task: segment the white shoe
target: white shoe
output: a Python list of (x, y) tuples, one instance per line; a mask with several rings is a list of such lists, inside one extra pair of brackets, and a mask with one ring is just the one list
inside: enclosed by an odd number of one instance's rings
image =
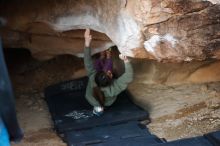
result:
[(100, 106), (95, 106), (93, 109), (93, 114), (97, 115), (98, 116), (102, 115), (104, 111), (104, 108)]

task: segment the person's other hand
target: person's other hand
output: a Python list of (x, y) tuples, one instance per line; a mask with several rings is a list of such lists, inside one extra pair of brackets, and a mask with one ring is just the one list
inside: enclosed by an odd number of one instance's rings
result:
[(129, 61), (128, 57), (122, 54), (119, 54), (119, 58), (125, 62), (125, 63), (128, 62), (129, 62)]
[(84, 35), (85, 41), (85, 47), (90, 47), (90, 44), (92, 39), (92, 35), (90, 35), (90, 29), (87, 28), (85, 31)]
[(106, 73), (109, 78), (112, 79), (113, 77), (113, 75), (111, 71), (109, 69)]

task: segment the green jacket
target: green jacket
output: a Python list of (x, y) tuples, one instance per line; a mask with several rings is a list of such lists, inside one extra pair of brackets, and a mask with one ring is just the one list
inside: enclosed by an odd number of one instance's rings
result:
[[(112, 105), (117, 98), (117, 95), (121, 92), (127, 88), (128, 83), (130, 83), (133, 79), (133, 69), (130, 63), (128, 62), (129, 63), (125, 63), (125, 73), (121, 75), (118, 79), (115, 79), (111, 85), (106, 87), (101, 88), (101, 90), (104, 94), (105, 98), (105, 102), (104, 104), (105, 106), (109, 106)], [(96, 71), (94, 67), (91, 55), (91, 48), (86, 47), (84, 50), (84, 61), (85, 67), (87, 71), (87, 74), (89, 78), (88, 83), (86, 90), (86, 98), (89, 103), (93, 106), (100, 106), (99, 102), (93, 97), (93, 87), (96, 87), (95, 78)]]

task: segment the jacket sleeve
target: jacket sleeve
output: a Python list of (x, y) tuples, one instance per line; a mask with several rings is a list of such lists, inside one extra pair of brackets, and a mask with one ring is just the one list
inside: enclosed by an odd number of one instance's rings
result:
[(94, 73), (96, 72), (94, 67), (93, 62), (91, 55), (91, 48), (87, 47), (85, 47), (84, 50), (84, 63), (87, 73), (88, 77), (89, 76)]
[(114, 96), (116, 96), (121, 92), (126, 89), (129, 83), (132, 82), (133, 78), (133, 70), (132, 66), (130, 62), (126, 62), (128, 63), (125, 63), (125, 70), (124, 74), (123, 74), (116, 80), (114, 82), (112, 87), (114, 92)]

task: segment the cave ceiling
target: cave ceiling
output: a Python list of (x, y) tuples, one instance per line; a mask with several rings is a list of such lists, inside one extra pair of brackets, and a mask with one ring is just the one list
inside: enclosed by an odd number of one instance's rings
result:
[(6, 25), (0, 29), (0, 33), (3, 41), (4, 48), (25, 48), (29, 49), (33, 56), (39, 59), (49, 59), (61, 54), (71, 54), (81, 56), (83, 51), (84, 44), (83, 33), (85, 28), (92, 29), (93, 40), (92, 43), (93, 53), (95, 53), (115, 45), (117, 46), (120, 52), (135, 58), (145, 58), (160, 61), (165, 61), (176, 62), (197, 60), (216, 59), (220, 59), (220, 0), (129, 0), (40, 0), (0, 0), (0, 17), (5, 20)]

